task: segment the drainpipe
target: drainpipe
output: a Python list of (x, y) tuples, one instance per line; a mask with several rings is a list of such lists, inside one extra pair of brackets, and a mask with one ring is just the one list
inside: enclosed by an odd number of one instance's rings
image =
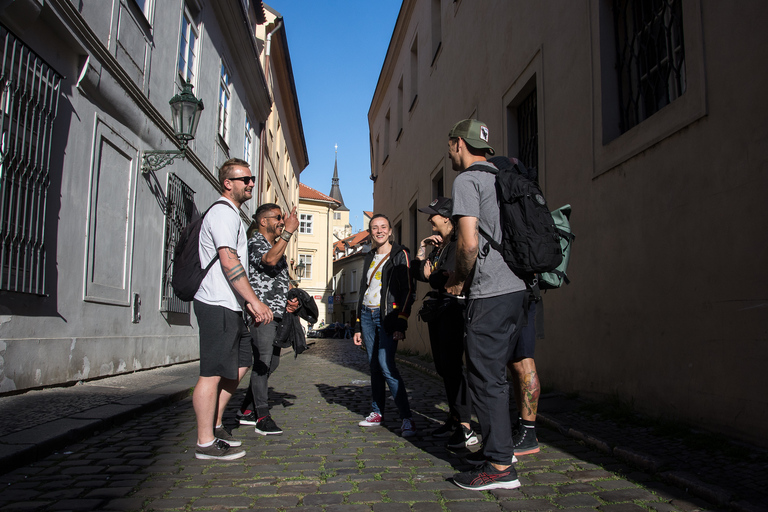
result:
[[(270, 86), (269, 69), (271, 50), (271, 42), (273, 34), (283, 27), (283, 18), (281, 17), (275, 19), (277, 23), (273, 30), (267, 34), (265, 44), (265, 50), (264, 69), (265, 79), (268, 89)], [(267, 132), (266, 127), (266, 120), (262, 127), (260, 138), (260, 144), (261, 148), (259, 162), (259, 174), (263, 177), (264, 173), (264, 165), (266, 145), (265, 137)], [(263, 187), (263, 179), (259, 182), (259, 193), (260, 199), (264, 199), (262, 196), (264, 192)], [(270, 198), (266, 198), (266, 202), (270, 202)], [(272, 91), (270, 92), (274, 98)]]

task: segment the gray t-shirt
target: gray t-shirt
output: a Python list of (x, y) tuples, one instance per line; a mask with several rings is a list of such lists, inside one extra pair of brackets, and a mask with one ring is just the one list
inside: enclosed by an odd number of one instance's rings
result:
[[(479, 220), (479, 227), (500, 243), (501, 239), (500, 213), (497, 201), (495, 185), (495, 173), (471, 170), (462, 172), (455, 180), (452, 188), (453, 216), (463, 216), (474, 217)], [(507, 266), (500, 253), (492, 248), (482, 234), (478, 233), (479, 253), (471, 278), (469, 299), (487, 298), (525, 290), (525, 284)], [(485, 162), (478, 162), (473, 166), (488, 166), (489, 170), (496, 171), (492, 164)]]

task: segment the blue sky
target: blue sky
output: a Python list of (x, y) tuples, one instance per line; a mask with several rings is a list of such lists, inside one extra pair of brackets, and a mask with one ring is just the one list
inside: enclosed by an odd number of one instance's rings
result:
[(373, 210), (372, 183), (370, 177), (370, 153), (367, 115), (389, 42), (401, 4), (401, 0), (272, 0), (265, 2), (284, 17), (287, 36), (310, 164), (301, 174), (301, 182), (326, 194), (330, 193), (334, 164), (334, 146), (338, 143), (338, 166), (341, 191), (346, 205), (350, 210), (350, 219), (354, 233), (362, 229), (362, 210)]

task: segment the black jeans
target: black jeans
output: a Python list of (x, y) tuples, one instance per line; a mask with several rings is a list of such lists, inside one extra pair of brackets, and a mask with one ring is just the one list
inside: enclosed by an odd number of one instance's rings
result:
[(512, 356), (520, 330), (518, 326), (522, 318), (526, 290), (494, 297), (469, 300), (466, 311), (466, 342), (468, 381), (472, 400), (481, 428), (486, 459), (495, 463), (505, 465), (512, 464), (513, 449), (509, 411), (509, 395), (506, 377), (506, 363)]
[(443, 380), (449, 407), (449, 417), (457, 419), (461, 422), (469, 422), (471, 415), (471, 402), (468, 392), (463, 363), (464, 349), (464, 315), (463, 306), (454, 300), (441, 312), (440, 316), (428, 323), (428, 327), (431, 349), (436, 371)]

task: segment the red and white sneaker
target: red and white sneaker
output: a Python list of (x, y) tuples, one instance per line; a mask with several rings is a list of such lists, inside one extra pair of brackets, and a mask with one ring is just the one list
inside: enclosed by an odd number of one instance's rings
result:
[(359, 422), (358, 425), (365, 427), (380, 426), (383, 419), (381, 414), (375, 412), (371, 412), (364, 420)]

